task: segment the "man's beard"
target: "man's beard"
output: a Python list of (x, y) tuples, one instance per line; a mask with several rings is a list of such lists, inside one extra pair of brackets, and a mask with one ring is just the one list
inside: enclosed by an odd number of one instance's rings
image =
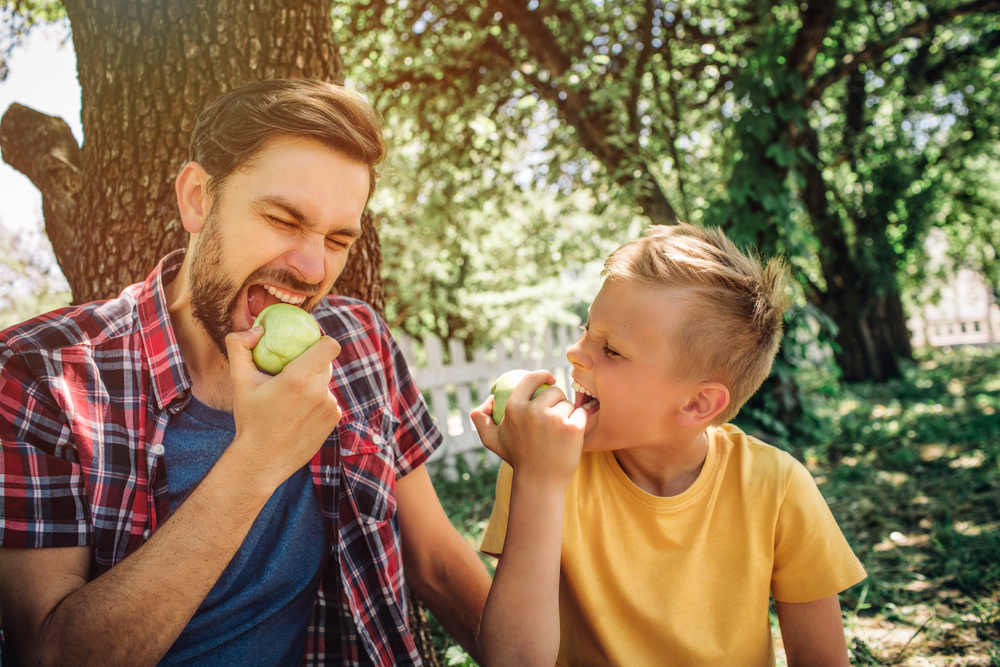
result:
[(298, 280), (290, 271), (262, 268), (255, 270), (241, 286), (237, 287), (223, 275), (223, 255), (220, 228), (218, 215), (213, 211), (206, 218), (204, 229), (195, 250), (195, 256), (191, 266), (192, 312), (225, 357), (228, 358), (224, 339), (233, 329), (233, 318), (242, 288), (253, 283), (269, 283), (285, 287), (306, 294), (315, 294), (321, 285)]
[(194, 317), (198, 320), (226, 358), (225, 336), (232, 330), (232, 324), (238, 290), (234, 288), (233, 283), (221, 275), (219, 271), (222, 265), (222, 246), (217, 214), (213, 210), (206, 219), (203, 233), (195, 249), (195, 255), (191, 270), (192, 309)]

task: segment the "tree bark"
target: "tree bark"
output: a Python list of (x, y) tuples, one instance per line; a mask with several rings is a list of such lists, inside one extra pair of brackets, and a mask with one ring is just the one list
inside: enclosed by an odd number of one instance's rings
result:
[(820, 168), (818, 134), (807, 125), (801, 133), (802, 144), (812, 159), (804, 160), (801, 167), (805, 180), (803, 200), (820, 244), (819, 259), (826, 286), (825, 292), (817, 305), (838, 325), (835, 356), (844, 380), (848, 382), (866, 380), (880, 381), (900, 375), (900, 359), (912, 356), (900, 295), (891, 270), (883, 267), (874, 270), (857, 258), (848, 245), (842, 219), (830, 210), (827, 199), (827, 187)]
[[(124, 286), (143, 278), (163, 254), (186, 245), (187, 236), (177, 219), (173, 178), (186, 159), (188, 138), (197, 114), (204, 104), (227, 90), (250, 81), (278, 77), (306, 77), (340, 82), (342, 67), (333, 38), (329, 0), (257, 0), (252, 8), (234, 0), (193, 0), (181, 3), (158, 0), (112, 3), (95, 0), (66, 0), (64, 4), (71, 23), (81, 91), (84, 144), (79, 148), (66, 128), (59, 129), (57, 120), (14, 105), (6, 112), (0, 138), (4, 159), (27, 175), (41, 191), (46, 230), (76, 303), (113, 296)], [(381, 310), (384, 298), (378, 272), (379, 246), (373, 223), (366, 217), (363, 236), (337, 290), (367, 300)]]

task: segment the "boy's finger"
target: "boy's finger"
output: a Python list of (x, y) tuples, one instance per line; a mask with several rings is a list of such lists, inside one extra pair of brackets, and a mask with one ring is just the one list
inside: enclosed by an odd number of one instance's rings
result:
[(538, 370), (527, 373), (518, 383), (511, 392), (510, 401), (519, 402), (527, 402), (538, 388), (543, 384), (555, 385), (555, 377), (548, 371), (542, 370)]
[(494, 401), (494, 397), (491, 393), (484, 402), (471, 412), (482, 412), (486, 414), (491, 415)]
[(538, 402), (547, 407), (552, 407), (568, 400), (565, 394), (559, 387), (552, 385), (544, 390), (536, 396), (533, 395), (531, 399), (534, 402)]
[(499, 430), (492, 418), (492, 401), (488, 401), (489, 408), (486, 403), (470, 413), (470, 418), (483, 444), (486, 448), (504, 458), (499, 442)]
[(570, 424), (581, 431), (585, 430), (587, 422), (588, 414), (582, 407), (573, 409), (567, 420)]

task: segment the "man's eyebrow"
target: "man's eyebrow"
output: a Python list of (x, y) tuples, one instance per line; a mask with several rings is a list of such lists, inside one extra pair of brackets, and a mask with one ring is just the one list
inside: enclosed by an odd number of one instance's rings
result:
[[(277, 207), (283, 209), (285, 213), (293, 218), (301, 224), (309, 226), (309, 218), (293, 203), (287, 199), (279, 195), (264, 195), (257, 200), (262, 206), (267, 205)], [(342, 227), (327, 232), (326, 236), (345, 236), (353, 239), (360, 237), (360, 230), (350, 227)]]
[(265, 195), (257, 199), (261, 207), (266, 206), (273, 206), (283, 209), (285, 213), (294, 218), (299, 222), (303, 223), (307, 220), (307, 216), (297, 207), (293, 203), (281, 196), (269, 195)]

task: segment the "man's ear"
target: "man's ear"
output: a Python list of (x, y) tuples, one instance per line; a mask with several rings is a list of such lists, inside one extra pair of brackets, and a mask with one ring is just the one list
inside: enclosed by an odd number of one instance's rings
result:
[(198, 162), (187, 162), (182, 168), (175, 181), (175, 189), (178, 207), (182, 224), (186, 231), (193, 233), (199, 233), (203, 227), (211, 206), (207, 185), (210, 176)]
[(692, 425), (699, 424), (708, 424), (727, 408), (730, 402), (730, 394), (728, 389), (724, 384), (716, 382), (703, 382), (698, 385), (694, 394), (690, 396), (681, 409), (681, 415), (682, 419)]

